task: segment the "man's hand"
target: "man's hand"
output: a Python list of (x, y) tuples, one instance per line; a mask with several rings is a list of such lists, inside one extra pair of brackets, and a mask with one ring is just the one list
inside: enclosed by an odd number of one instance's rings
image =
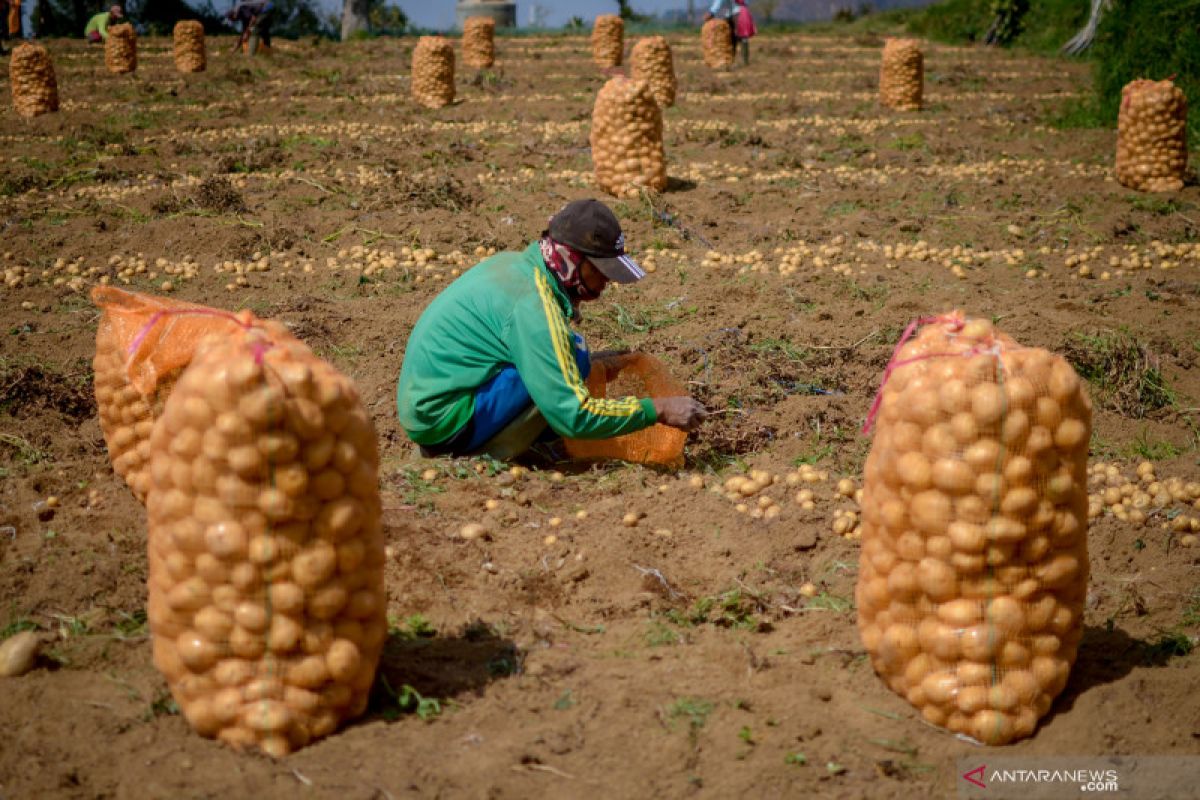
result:
[(707, 411), (701, 403), (690, 397), (667, 397), (653, 399), (653, 403), (659, 423), (687, 431), (693, 431), (698, 428), (707, 416)]

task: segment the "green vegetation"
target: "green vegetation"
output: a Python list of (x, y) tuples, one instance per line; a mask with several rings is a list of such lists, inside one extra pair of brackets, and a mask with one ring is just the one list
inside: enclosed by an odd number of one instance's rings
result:
[(1175, 392), (1168, 384), (1161, 372), (1158, 360), (1140, 340), (1126, 329), (1116, 331), (1105, 331), (1092, 334), (1077, 334), (1066, 346), (1065, 357), (1091, 386), (1100, 405), (1129, 417), (1142, 418), (1153, 412), (1174, 404), (1176, 400)]
[[(926, 8), (913, 14), (908, 20), (907, 28), (910, 33), (949, 43), (983, 42), (995, 16), (993, 0), (950, 0)], [(1044, 54), (1056, 53), (1086, 21), (1089, 9), (1088, 0), (1045, 0), (1030, 3), (1027, 11), (1021, 16), (1019, 29), (1008, 39), (1008, 43)]]
[(1175, 82), (1189, 99), (1189, 146), (1195, 148), (1200, 147), (1200, 4), (1192, 0), (1112, 0), (1111, 7), (1102, 20), (1094, 46), (1096, 88), (1101, 116), (1110, 124), (1115, 124), (1121, 100), (1121, 90), (1126, 83), (1137, 78), (1162, 79), (1175, 75)]
[(688, 697), (679, 698), (666, 709), (666, 718), (673, 724), (678, 720), (683, 719), (687, 720), (690, 736), (694, 739), (699, 730), (705, 725), (708, 717), (715, 708), (713, 703), (700, 699)]

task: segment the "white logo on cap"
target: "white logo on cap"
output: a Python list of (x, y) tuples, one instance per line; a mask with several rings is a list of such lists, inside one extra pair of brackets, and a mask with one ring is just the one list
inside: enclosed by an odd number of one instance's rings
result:
[(616, 248), (623, 251), (625, 246), (625, 240), (623, 232), (618, 235), (616, 242)]

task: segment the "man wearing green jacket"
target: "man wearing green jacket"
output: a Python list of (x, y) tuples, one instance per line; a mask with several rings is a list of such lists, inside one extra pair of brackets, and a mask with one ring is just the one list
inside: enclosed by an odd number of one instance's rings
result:
[(689, 397), (600, 399), (590, 396), (584, 382), (591, 363), (582, 338), (570, 331), (569, 322), (578, 318), (578, 304), (598, 299), (609, 281), (632, 284), (646, 275), (624, 251), (624, 237), (613, 213), (596, 200), (573, 201), (553, 217), (540, 239), (521, 252), (501, 252), (475, 266), (447, 287), (425, 309), (409, 337), (398, 385), (398, 409), (400, 424), (426, 455), (464, 455), (493, 450), (487, 446), (497, 435), (518, 425), (535, 435), (547, 425), (556, 435), (581, 439), (607, 438), (640, 430), (656, 422), (691, 431), (707, 416), (703, 405)]

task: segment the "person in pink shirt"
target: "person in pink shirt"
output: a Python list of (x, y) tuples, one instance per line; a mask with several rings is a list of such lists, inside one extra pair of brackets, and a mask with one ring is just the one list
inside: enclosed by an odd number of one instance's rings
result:
[(745, 0), (714, 0), (704, 16), (705, 21), (715, 18), (725, 20), (730, 28), (730, 34), (735, 54), (740, 43), (742, 49), (743, 63), (747, 67), (749, 63), (749, 39), (756, 34), (756, 28), (749, 9)]
[(749, 65), (749, 41), (757, 32), (756, 27), (746, 0), (735, 0), (736, 8), (736, 13), (731, 21), (733, 29), (733, 37), (735, 52), (740, 43), (744, 67)]

